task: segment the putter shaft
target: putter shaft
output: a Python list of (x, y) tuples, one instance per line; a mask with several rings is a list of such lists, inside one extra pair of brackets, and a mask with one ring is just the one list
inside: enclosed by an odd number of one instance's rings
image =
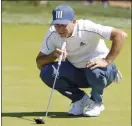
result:
[(54, 89), (56, 81), (58, 74), (58, 70), (59, 72), (60, 65), (58, 65), (57, 71), (55, 77), (52, 89), (50, 95), (47, 107), (45, 117), (47, 117), (50, 104), (52, 96)]
[[(47, 117), (50, 104), (52, 96), (54, 89), (56, 81), (58, 74), (59, 69), (60, 67), (63, 56), (63, 54), (61, 54), (58, 61), (58, 66), (55, 77), (53, 84), (53, 85), (50, 95), (47, 107), (45, 117)], [(62, 46), (61, 50), (64, 50), (66, 47), (66, 42), (64, 42)]]

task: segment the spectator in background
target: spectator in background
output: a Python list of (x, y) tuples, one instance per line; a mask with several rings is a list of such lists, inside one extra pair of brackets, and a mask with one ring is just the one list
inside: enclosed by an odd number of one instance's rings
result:
[(93, 3), (93, 0), (86, 0), (90, 3)]
[(108, 7), (108, 0), (102, 0), (102, 5), (103, 3), (105, 9), (106, 8)]
[(91, 4), (93, 3), (93, 0), (87, 0), (88, 3)]
[[(108, 0), (101, 0), (104, 7), (105, 8), (109, 7), (108, 6)], [(85, 2), (85, 5), (92, 5), (94, 1), (95, 0), (85, 0), (88, 2)]]

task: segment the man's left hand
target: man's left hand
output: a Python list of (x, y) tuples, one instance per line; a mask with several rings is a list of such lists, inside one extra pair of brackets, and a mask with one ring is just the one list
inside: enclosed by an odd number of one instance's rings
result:
[(92, 59), (94, 60), (90, 60), (86, 65), (87, 68), (94, 69), (100, 67), (100, 68), (104, 68), (108, 66), (109, 65), (108, 62), (104, 59)]

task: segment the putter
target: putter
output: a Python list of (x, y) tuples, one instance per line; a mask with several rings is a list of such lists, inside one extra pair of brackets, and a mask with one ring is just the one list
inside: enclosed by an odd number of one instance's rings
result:
[[(47, 117), (49, 108), (51, 101), (52, 96), (55, 86), (56, 81), (58, 74), (59, 69), (61, 65), (62, 57), (63, 59), (63, 55), (62, 53), (59, 57), (58, 64), (58, 66), (55, 77), (53, 84), (53, 85), (50, 95), (48, 102), (47, 109), (46, 110), (45, 119)], [(38, 124), (45, 124), (45, 120), (41, 117), (37, 117), (39, 118), (34, 118), (35, 122)], [(61, 50), (64, 50), (66, 47), (66, 42), (64, 42), (62, 46)]]

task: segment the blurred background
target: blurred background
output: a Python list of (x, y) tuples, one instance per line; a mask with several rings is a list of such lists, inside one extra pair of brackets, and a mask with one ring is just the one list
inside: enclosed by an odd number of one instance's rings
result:
[[(49, 24), (51, 20), (51, 13), (53, 8), (60, 4), (66, 4), (71, 5), (75, 10), (77, 20), (79, 18), (86, 18), (97, 22), (98, 23), (102, 23), (106, 25), (110, 25), (120, 27), (129, 27), (131, 22), (131, 1), (122, 0), (122, 1), (100, 0), (100, 1), (95, 0), (77, 1), (44, 1), (40, 0), (36, 1), (23, 1), (18, 0), (14, 1), (2, 1), (2, 22), (5, 23), (26, 23), (33, 24), (31, 23), (42, 24)], [(121, 23), (115, 23), (115, 21), (119, 22)]]
[[(51, 126), (81, 126), (79, 125), (86, 126), (131, 126), (131, 1), (124, 0), (120, 1), (103, 0), (101, 1), (94, 0), (76, 1), (44, 1), (40, 0), (36, 1), (23, 1), (19, 0), (13, 1), (9, 1), (5, 0), (7, 1), (2, 1), (2, 126), (33, 126), (35, 123), (33, 119), (35, 117), (41, 116), (44, 117), (47, 104), (49, 96), (51, 89), (46, 86), (39, 78), (39, 71), (36, 65), (36, 57), (40, 49), (45, 35), (48, 30), (52, 17), (51, 13), (53, 8), (61, 4), (67, 4), (71, 6), (75, 11), (76, 19), (88, 19), (103, 25), (107, 25), (115, 27), (120, 28), (125, 31), (128, 35), (123, 48), (121, 52), (115, 61), (116, 65), (121, 72), (123, 76), (123, 78), (120, 84), (113, 84), (107, 88), (104, 92), (104, 102), (106, 109), (99, 118), (71, 117), (67, 116), (67, 112), (70, 108), (70, 101), (66, 98), (61, 95), (57, 92), (54, 92), (51, 103), (49, 111), (49, 115), (46, 121), (46, 125)], [(108, 47), (112, 44), (108, 41), (106, 43)], [(89, 89), (84, 90), (89, 94)]]

